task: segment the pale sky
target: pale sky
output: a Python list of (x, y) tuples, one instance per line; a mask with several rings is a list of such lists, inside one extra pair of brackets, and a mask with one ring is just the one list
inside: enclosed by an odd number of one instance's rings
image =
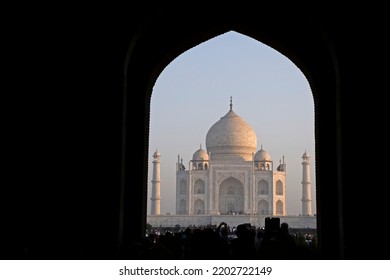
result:
[(263, 149), (267, 151), (274, 163), (274, 169), (278, 166), (280, 160), (284, 155), (287, 166), (286, 178), (287, 214), (296, 215), (301, 214), (302, 176), (302, 156), (306, 150), (310, 157), (312, 204), (312, 212), (316, 214), (315, 185), (314, 100), (307, 79), (299, 69), (285, 56), (264, 44), (251, 38), (235, 32), (229, 32), (203, 43), (185, 52), (168, 65), (157, 79), (152, 92), (150, 123), (148, 187), (148, 215), (150, 211), (150, 205), (153, 153), (158, 149), (161, 155), (161, 214), (175, 214), (176, 163), (179, 154), (186, 168), (194, 153), (201, 146), (206, 150), (205, 139), (209, 128), (229, 111), (230, 96), (233, 100), (233, 111), (246, 121), (254, 130), (257, 136), (257, 151), (263, 144)]

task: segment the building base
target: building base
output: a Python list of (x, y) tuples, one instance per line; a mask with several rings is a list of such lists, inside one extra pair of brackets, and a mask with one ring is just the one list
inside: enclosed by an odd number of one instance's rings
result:
[[(181, 227), (214, 225), (218, 226), (222, 222), (224, 222), (231, 227), (235, 227), (240, 224), (247, 223), (257, 227), (265, 227), (265, 218), (271, 216), (267, 215), (147, 215), (147, 223), (154, 227), (175, 227), (179, 226)], [(290, 228), (304, 228), (317, 229), (317, 221), (316, 216), (272, 216), (280, 218), (280, 223), (286, 222)]]

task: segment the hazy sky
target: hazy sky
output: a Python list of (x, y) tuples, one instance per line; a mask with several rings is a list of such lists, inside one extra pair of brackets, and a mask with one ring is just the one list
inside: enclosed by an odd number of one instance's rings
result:
[(178, 156), (182, 157), (186, 168), (194, 153), (201, 145), (206, 151), (205, 138), (210, 127), (229, 111), (230, 96), (233, 100), (233, 111), (246, 121), (254, 130), (257, 136), (257, 151), (262, 146), (268, 152), (276, 168), (283, 155), (286, 163), (287, 214), (296, 215), (301, 214), (302, 174), (302, 156), (306, 149), (310, 157), (312, 196), (312, 211), (316, 213), (315, 195), (314, 120), (314, 106), (313, 97), (307, 80), (303, 74), (288, 58), (264, 44), (251, 38), (235, 32), (228, 32), (199, 45), (182, 54), (166, 67), (157, 80), (152, 94), (150, 124), (148, 198), (148, 215), (150, 211), (150, 203), (153, 153), (158, 149), (161, 154), (161, 214), (170, 213), (175, 214), (176, 163)]

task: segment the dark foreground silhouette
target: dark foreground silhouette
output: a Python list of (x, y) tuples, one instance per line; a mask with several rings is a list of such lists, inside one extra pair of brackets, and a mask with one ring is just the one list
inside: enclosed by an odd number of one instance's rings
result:
[(308, 234), (301, 234), (300, 232), (290, 233), (288, 223), (282, 223), (279, 227), (271, 229), (258, 228), (254, 227), (249, 224), (241, 224), (234, 228), (229, 227), (226, 223), (221, 223), (218, 227), (214, 226), (205, 226), (189, 227), (173, 232), (169, 231), (161, 232), (157, 230), (151, 230), (147, 235), (142, 242), (133, 244), (124, 252), (120, 252), (120, 258), (133, 259), (171, 259), (194, 260), (209, 259), (214, 260), (237, 259), (267, 259), (271, 260), (314, 259), (318, 259), (316, 236)]

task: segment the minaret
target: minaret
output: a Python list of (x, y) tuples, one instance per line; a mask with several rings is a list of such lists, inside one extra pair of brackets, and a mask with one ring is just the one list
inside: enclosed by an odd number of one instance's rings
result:
[(311, 193), (310, 172), (310, 168), (309, 155), (305, 152), (302, 157), (303, 161), (302, 162), (303, 169), (302, 178), (302, 197), (301, 202), (302, 200), (302, 215), (305, 216), (312, 216), (311, 199)]
[(153, 177), (151, 183), (152, 181), (152, 191), (151, 202), (152, 200), (151, 209), (151, 215), (160, 215), (160, 182), (161, 184), (160, 175), (160, 160), (161, 156), (157, 149), (156, 151), (153, 155), (154, 160), (153, 161)]

